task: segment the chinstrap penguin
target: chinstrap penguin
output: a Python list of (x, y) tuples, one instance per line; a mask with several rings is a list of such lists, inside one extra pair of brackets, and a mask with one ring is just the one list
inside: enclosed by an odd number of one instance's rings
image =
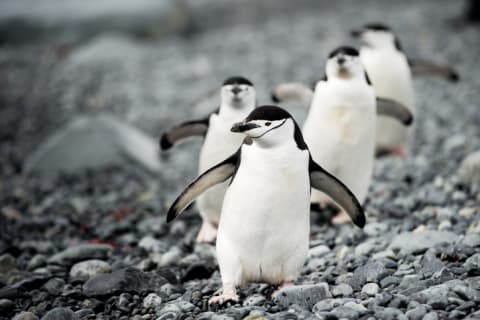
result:
[[(377, 114), (388, 116), (405, 125), (409, 125), (412, 121), (412, 115), (406, 107), (387, 100), (379, 98), (378, 107), (375, 92), (363, 67), (357, 49), (347, 46), (334, 49), (329, 55), (326, 65), (326, 76), (316, 83), (309, 111), (303, 126), (303, 135), (314, 160), (326, 170), (337, 177), (351, 189), (360, 203), (364, 202), (371, 182), (375, 152), (375, 133)], [(323, 206), (330, 200), (321, 191), (312, 190), (312, 203)], [(349, 220), (345, 213), (341, 212), (331, 222), (336, 223), (343, 223)]]
[(227, 181), (229, 185), (225, 195), (218, 232), (216, 247), (223, 287), (222, 295), (210, 298), (210, 303), (221, 303), (231, 300), (238, 301), (236, 287), (249, 282), (264, 282), (280, 286), (292, 285), (300, 272), (307, 256), (309, 245), (310, 217), (310, 189), (314, 188), (326, 193), (344, 209), (357, 226), (364, 227), (365, 217), (362, 207), (351, 191), (339, 180), (326, 171), (313, 160), (298, 125), (289, 113), (277, 106), (261, 106), (252, 111), (244, 121), (233, 125), (232, 132), (242, 133), (247, 136), (238, 151), (219, 164), (210, 168), (191, 183), (187, 187), (173, 203), (167, 214), (167, 222), (171, 221), (177, 216), (197, 197), (215, 185)]
[[(256, 91), (251, 81), (243, 77), (235, 76), (225, 80), (220, 90), (221, 102), (219, 109), (203, 119), (185, 122), (176, 126), (163, 134), (161, 138), (160, 145), (163, 150), (168, 149), (181, 140), (191, 136), (205, 136), (199, 159), (199, 170), (200, 174), (227, 157), (238, 149), (243, 140), (241, 136), (230, 131), (232, 124), (243, 119), (256, 107)], [(215, 240), (223, 200), (227, 184), (223, 183), (210, 189), (198, 198), (197, 206), (203, 222), (197, 237), (197, 242), (211, 242)]]
[[(397, 101), (408, 107), (414, 115), (416, 111), (414, 89), (411, 75), (432, 75), (444, 77), (453, 81), (458, 81), (458, 75), (454, 69), (448, 66), (439, 64), (429, 61), (408, 59), (402, 47), (398, 38), (388, 26), (378, 23), (366, 24), (362, 29), (352, 31), (352, 36), (359, 39), (363, 45), (360, 50), (360, 57), (376, 91), (377, 95)], [(391, 119), (381, 118), (377, 124), (376, 147), (378, 155), (392, 153), (402, 157), (406, 157), (408, 141), (413, 133), (413, 128), (408, 129)]]

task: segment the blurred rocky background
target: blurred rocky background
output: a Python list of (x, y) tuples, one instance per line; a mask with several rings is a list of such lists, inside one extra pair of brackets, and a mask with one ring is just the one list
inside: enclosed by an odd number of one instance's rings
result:
[[(480, 105), (478, 1), (390, 1), (184, 0), (90, 1), (68, 0), (0, 0), (0, 224), (0, 319), (264, 319), (304, 318), (455, 319), (480, 317), (480, 155), (475, 152), (480, 146)], [(371, 21), (387, 23), (397, 32), (407, 53), (414, 58), (427, 58), (454, 65), (462, 77), (455, 85), (439, 79), (423, 78), (415, 80), (418, 114), (411, 157), (404, 161), (387, 157), (376, 162), (375, 179), (367, 205), (368, 223), (363, 231), (346, 225), (331, 227), (322, 215), (312, 214), (312, 249), (298, 286), (289, 290), (277, 301), (270, 298), (273, 287), (253, 284), (241, 290), (241, 303), (211, 310), (206, 301), (221, 285), (213, 247), (193, 243), (200, 222), (193, 209), (171, 225), (164, 224), (166, 208), (186, 183), (196, 175), (200, 139), (180, 145), (166, 154), (158, 154), (157, 140), (162, 131), (181, 121), (204, 116), (218, 106), (216, 91), (226, 76), (241, 74), (255, 82), (260, 104), (269, 103), (269, 92), (276, 83), (293, 80), (308, 82), (321, 76), (326, 56), (333, 47), (350, 42), (349, 30)], [(300, 121), (305, 117), (306, 107), (294, 104), (286, 106)]]

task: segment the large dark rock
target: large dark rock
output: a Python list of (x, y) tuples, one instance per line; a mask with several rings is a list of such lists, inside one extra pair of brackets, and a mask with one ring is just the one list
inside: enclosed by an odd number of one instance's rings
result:
[(276, 296), (275, 300), (280, 306), (287, 307), (293, 304), (296, 304), (310, 310), (317, 302), (326, 298), (331, 298), (332, 296), (330, 292), (329, 287), (327, 283), (321, 283), (313, 285), (302, 285), (286, 287), (280, 290)]
[(66, 265), (70, 265), (78, 261), (81, 261), (89, 259), (106, 259), (111, 253), (113, 249), (112, 246), (103, 244), (84, 244), (73, 247), (70, 247), (54, 255), (48, 259), (48, 263)]
[(84, 294), (88, 296), (101, 296), (110, 295), (121, 292), (127, 292), (142, 293), (154, 290), (167, 282), (164, 278), (158, 275), (154, 272), (149, 272), (147, 273), (134, 268), (127, 268), (115, 271), (110, 274), (101, 274), (88, 280), (83, 287)]
[(155, 139), (128, 124), (108, 115), (78, 117), (64, 127), (55, 132), (28, 157), (25, 162), (25, 171), (39, 170), (53, 172), (63, 171), (70, 172), (86, 169), (98, 168), (115, 165), (126, 165), (133, 161), (154, 172), (158, 172), (161, 168), (158, 155), (158, 147)]
[(458, 237), (457, 235), (451, 232), (445, 231), (440, 231), (429, 230), (421, 232), (407, 232), (397, 235), (393, 240), (388, 249), (396, 250), (400, 250), (403, 254), (412, 253), (419, 253), (433, 247), (438, 244), (443, 243), (452, 243), (456, 241)]
[(41, 320), (78, 320), (79, 318), (71, 309), (67, 308), (56, 308), (50, 311), (41, 318)]
[(370, 263), (358, 267), (354, 272), (351, 281), (352, 287), (359, 289), (367, 282), (373, 282), (377, 283), (381, 281), (385, 277), (389, 274), (389, 272), (382, 263), (378, 262), (370, 262)]

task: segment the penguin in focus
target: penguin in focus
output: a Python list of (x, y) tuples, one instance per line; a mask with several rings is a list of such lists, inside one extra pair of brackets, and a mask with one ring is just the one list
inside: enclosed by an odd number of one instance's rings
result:
[[(365, 201), (372, 178), (373, 166), (375, 154), (375, 134), (377, 114), (390, 117), (400, 124), (407, 125), (411, 124), (413, 117), (408, 108), (387, 99), (376, 98), (375, 93), (359, 57), (359, 53), (355, 48), (345, 46), (334, 49), (329, 55), (326, 65), (326, 76), (316, 84), (309, 111), (302, 130), (305, 141), (309, 147), (313, 159), (329, 172), (334, 175), (347, 185), (361, 204)], [(312, 190), (312, 203), (324, 206), (329, 200), (323, 192)], [(348, 216), (341, 211), (333, 218), (332, 223), (343, 223), (349, 220)]]
[[(199, 173), (201, 174), (236, 151), (242, 143), (243, 137), (230, 131), (231, 125), (243, 119), (256, 107), (256, 91), (251, 81), (243, 77), (235, 76), (225, 80), (220, 91), (221, 101), (219, 109), (203, 119), (185, 122), (176, 126), (163, 134), (160, 143), (161, 149), (166, 150), (187, 137), (200, 135), (205, 137), (199, 159)], [(196, 242), (214, 242), (216, 235), (224, 196), (228, 183), (223, 183), (210, 189), (198, 198), (197, 206), (203, 221)]]
[[(458, 81), (458, 74), (449, 66), (437, 64), (433, 62), (408, 59), (395, 33), (388, 26), (378, 23), (366, 24), (361, 30), (352, 30), (352, 36), (359, 39), (363, 44), (360, 50), (360, 57), (378, 96), (392, 99), (401, 103), (409, 108), (415, 116), (415, 96), (412, 75), (420, 75), (425, 74), (445, 77), (453, 81)], [(391, 119), (381, 118), (377, 124), (376, 147), (378, 155), (392, 153), (405, 158), (407, 152), (407, 144), (413, 132), (413, 128), (408, 129)]]
[(310, 188), (318, 189), (327, 194), (339, 204), (358, 227), (365, 226), (365, 217), (362, 207), (354, 195), (342, 182), (326, 171), (313, 160), (299, 127), (290, 114), (283, 109), (275, 106), (263, 106), (257, 108), (248, 115), (245, 120), (232, 126), (231, 131), (243, 134), (247, 136), (238, 151), (218, 164), (212, 167), (192, 182), (187, 187), (174, 202), (168, 211), (167, 222), (171, 221), (177, 216), (197, 197), (213, 186), (228, 181), (229, 185), (225, 195), (218, 232), (216, 247), (223, 287), (221, 295), (212, 297), (208, 303), (223, 303), (229, 300), (238, 301), (236, 287), (249, 282), (264, 282), (282, 287), (292, 285), (299, 274), (307, 257), (309, 245), (310, 221)]

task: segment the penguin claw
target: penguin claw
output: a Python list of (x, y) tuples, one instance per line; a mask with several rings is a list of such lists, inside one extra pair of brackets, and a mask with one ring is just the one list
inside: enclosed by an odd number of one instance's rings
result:
[(208, 303), (209, 305), (220, 304), (220, 305), (225, 303), (229, 301), (237, 302), (239, 301), (239, 297), (236, 293), (236, 289), (234, 286), (226, 285), (225, 284), (222, 294), (221, 294), (217, 296), (212, 296), (214, 297), (210, 298)]

